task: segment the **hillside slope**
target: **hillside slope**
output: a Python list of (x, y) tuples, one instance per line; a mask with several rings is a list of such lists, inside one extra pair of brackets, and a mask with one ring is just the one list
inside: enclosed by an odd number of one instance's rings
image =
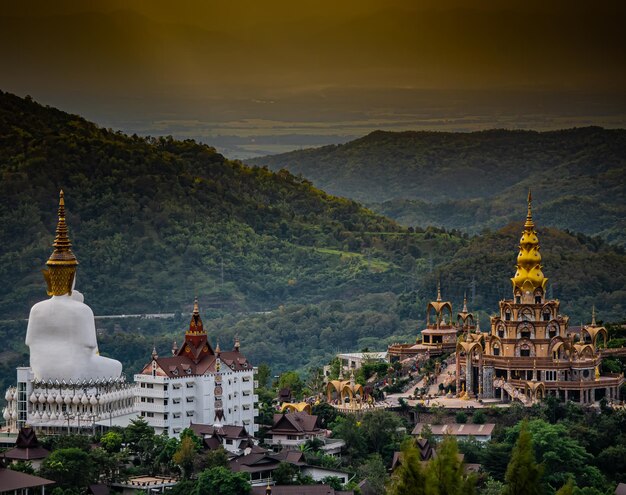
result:
[[(65, 189), (70, 234), (80, 263), (76, 284), (97, 314), (174, 311), (188, 306), (197, 293), (203, 307), (234, 311), (260, 310), (291, 302), (341, 298), (363, 292), (392, 290), (402, 285), (402, 273), (396, 266), (407, 254), (420, 252), (412, 238), (394, 239), (377, 233), (403, 233), (407, 230), (349, 200), (333, 197), (286, 172), (274, 173), (262, 168), (251, 168), (224, 158), (212, 148), (189, 141), (176, 141), (170, 138), (144, 139), (103, 129), (78, 117), (0, 92), (0, 220), (1, 224), (0, 283), (0, 318), (25, 317), (31, 304), (46, 295), (40, 271), (51, 251), (59, 189)], [(351, 253), (348, 259), (342, 256), (343, 250)]]
[(516, 219), (514, 212), (523, 205), (526, 190), (532, 188), (534, 196), (545, 212), (546, 225), (601, 236), (610, 241), (626, 245), (626, 131), (589, 127), (549, 132), (495, 130), (469, 133), (419, 132), (374, 132), (362, 138), (342, 145), (303, 150), (249, 160), (254, 164), (267, 166), (275, 171), (283, 168), (312, 180), (315, 185), (331, 193), (365, 202), (372, 208), (407, 225), (435, 225), (475, 233), (484, 228), (498, 228)]

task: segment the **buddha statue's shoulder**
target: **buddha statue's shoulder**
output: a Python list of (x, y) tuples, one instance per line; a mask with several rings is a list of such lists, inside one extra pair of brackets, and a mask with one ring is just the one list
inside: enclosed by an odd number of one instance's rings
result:
[(68, 315), (94, 318), (93, 312), (89, 306), (84, 304), (82, 294), (75, 292), (72, 295), (54, 296), (38, 303), (32, 306), (29, 319), (38, 318), (54, 318), (64, 315)]

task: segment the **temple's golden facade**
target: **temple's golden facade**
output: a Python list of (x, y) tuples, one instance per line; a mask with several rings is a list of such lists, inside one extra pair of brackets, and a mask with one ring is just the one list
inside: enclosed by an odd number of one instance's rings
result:
[(520, 242), (516, 273), (512, 279), (513, 299), (500, 301), (498, 315), (491, 317), (490, 331), (486, 333), (467, 331), (459, 340), (456, 351), (457, 370), (456, 374), (457, 392), (466, 391), (467, 396), (486, 399), (499, 398), (506, 400), (514, 398), (526, 403), (532, 403), (547, 394), (557, 395), (565, 400), (573, 400), (583, 403), (590, 403), (603, 398), (617, 398), (619, 388), (624, 381), (623, 375), (599, 375), (602, 356), (602, 348), (606, 347), (607, 333), (606, 328), (596, 325), (594, 314), (590, 325), (574, 328), (568, 327), (569, 317), (560, 314), (560, 301), (545, 299), (547, 279), (542, 271), (539, 241), (532, 217), (531, 197), (529, 192), (527, 217)]

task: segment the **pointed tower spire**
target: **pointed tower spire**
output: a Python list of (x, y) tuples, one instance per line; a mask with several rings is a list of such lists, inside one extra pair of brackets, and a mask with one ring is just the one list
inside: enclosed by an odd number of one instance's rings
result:
[(539, 242), (532, 216), (531, 193), (529, 189), (528, 200), (528, 211), (526, 220), (520, 241), (516, 267), (516, 272), (513, 278), (511, 278), (514, 294), (521, 295), (520, 293), (529, 293), (533, 296), (537, 288), (541, 290), (542, 295), (544, 296), (548, 280), (544, 275), (542, 271), (541, 258)]
[(238, 335), (235, 335), (234, 342), (234, 349), (237, 353), (239, 351), (240, 347), (240, 341)]
[(173, 342), (171, 351), (173, 356), (175, 356), (178, 352), (179, 349), (177, 343), (175, 339)]
[(199, 316), (199, 309), (198, 302), (198, 298), (199, 297), (195, 296), (194, 301), (194, 303), (192, 315), (195, 316)]
[(440, 284), (440, 280), (438, 280), (437, 289), (437, 302), (441, 302), (442, 301), (441, 290)]
[(59, 192), (58, 219), (55, 238), (53, 244), (54, 250), (47, 262), (48, 269), (43, 273), (48, 286), (48, 295), (53, 296), (57, 296), (67, 294), (71, 294), (72, 287), (78, 262), (74, 254), (71, 249), (71, 244), (68, 233), (68, 228), (66, 222), (64, 195), (63, 189)]
[(530, 188), (529, 189), (527, 202), (528, 200), (527, 209), (527, 218), (524, 226), (526, 231), (533, 231), (535, 226), (533, 221), (532, 218), (532, 196)]
[(218, 356), (221, 352), (219, 341), (219, 338), (216, 343), (216, 344), (215, 352)]
[(153, 349), (151, 355), (152, 359), (157, 359), (158, 357), (157, 350), (156, 352), (156, 347), (157, 346), (153, 345)]
[(591, 326), (596, 326), (596, 320), (595, 303), (592, 307), (592, 317)]
[(463, 308), (462, 311), (464, 313), (468, 313), (467, 302), (466, 292), (464, 292)]

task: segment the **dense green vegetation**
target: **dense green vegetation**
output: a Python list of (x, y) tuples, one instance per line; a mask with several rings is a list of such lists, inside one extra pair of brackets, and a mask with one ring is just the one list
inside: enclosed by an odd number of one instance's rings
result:
[(428, 132), (375, 132), (349, 143), (295, 151), (283, 154), (252, 159), (250, 163), (269, 166), (273, 170), (285, 169), (308, 178), (317, 186), (331, 193), (362, 201), (376, 210), (406, 225), (436, 225), (475, 233), (484, 228), (498, 228), (519, 217), (516, 213), (523, 203), (528, 189), (532, 188), (542, 224), (603, 237), (610, 241), (624, 245), (626, 241), (626, 131), (590, 127), (548, 132), (496, 130), (468, 133)]

